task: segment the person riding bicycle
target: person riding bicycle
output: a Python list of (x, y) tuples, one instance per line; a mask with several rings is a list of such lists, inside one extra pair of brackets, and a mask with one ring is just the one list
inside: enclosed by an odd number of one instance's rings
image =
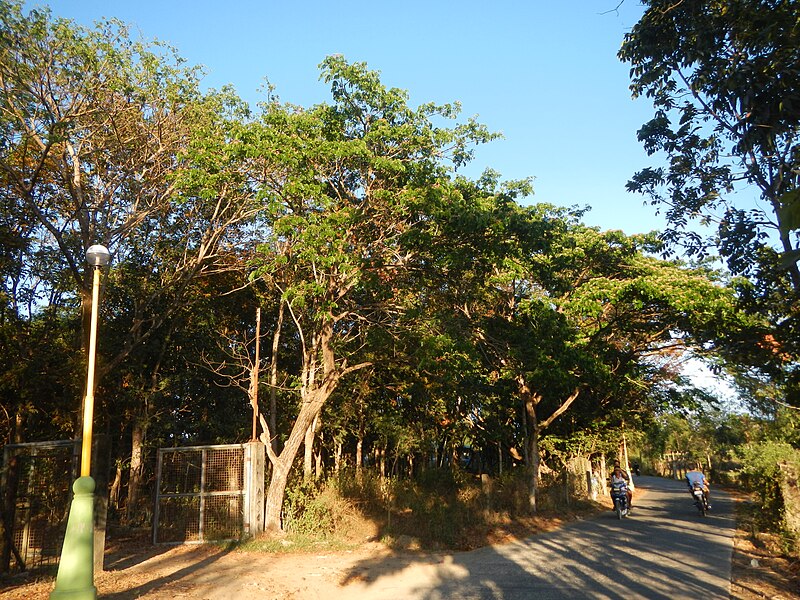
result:
[(691, 495), (696, 485), (702, 488), (709, 508), (711, 507), (710, 502), (710, 498), (709, 483), (703, 472), (699, 470), (694, 470), (686, 472), (686, 479), (689, 492)]

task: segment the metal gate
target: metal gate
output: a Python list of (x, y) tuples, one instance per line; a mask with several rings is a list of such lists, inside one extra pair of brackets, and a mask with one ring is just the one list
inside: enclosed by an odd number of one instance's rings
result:
[(5, 445), (3, 456), (2, 487), (3, 526), (7, 533), (2, 542), (2, 559), (0, 563), (0, 571), (29, 570), (58, 564), (64, 538), (71, 497), (71, 485), (77, 475), (77, 444), (72, 440)]
[[(248, 492), (255, 487), (251, 484), (258, 475), (258, 470), (251, 467), (258, 462), (253, 443), (179, 448), (163, 448), (158, 451), (156, 490), (153, 533), (153, 543), (180, 543), (233, 540), (251, 532), (250, 513), (263, 510), (263, 494), (260, 507), (258, 496)], [(261, 487), (263, 491), (263, 459), (261, 459)]]

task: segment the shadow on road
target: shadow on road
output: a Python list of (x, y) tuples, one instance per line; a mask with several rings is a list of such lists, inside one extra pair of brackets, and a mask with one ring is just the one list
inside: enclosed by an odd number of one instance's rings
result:
[[(154, 579), (150, 580), (143, 584), (119, 592), (103, 594), (102, 599), (125, 600), (131, 600), (141, 597), (170, 583), (177, 582), (182, 580), (191, 581), (191, 575), (201, 571), (207, 567), (220, 559), (231, 551), (230, 549), (221, 548), (218, 552), (205, 557), (189, 566), (184, 567), (174, 571), (167, 575)], [(213, 583), (213, 577), (207, 580)], [(224, 573), (219, 577), (227, 577)]]
[(453, 555), (362, 561), (347, 574), (342, 582), (350, 597), (439, 599), (606, 598), (636, 597), (657, 600), (679, 598), (729, 598), (731, 558), (735, 525), (732, 499), (722, 492), (714, 493), (714, 511), (704, 518), (696, 510), (682, 482), (657, 478), (639, 477), (636, 485), (649, 492), (636, 502), (632, 516), (621, 521), (611, 512), (524, 540)]
[(152, 535), (149, 528), (145, 530), (136, 530), (129, 532), (119, 532), (115, 531), (110, 534), (106, 546), (104, 558), (104, 571), (122, 571), (167, 552), (174, 547), (165, 544), (156, 545), (152, 544)]

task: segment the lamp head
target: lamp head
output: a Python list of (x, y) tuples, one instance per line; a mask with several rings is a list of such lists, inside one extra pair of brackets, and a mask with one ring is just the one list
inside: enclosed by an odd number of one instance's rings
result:
[(89, 247), (86, 253), (86, 257), (88, 264), (94, 267), (102, 267), (108, 265), (110, 261), (110, 254), (107, 248), (100, 244)]

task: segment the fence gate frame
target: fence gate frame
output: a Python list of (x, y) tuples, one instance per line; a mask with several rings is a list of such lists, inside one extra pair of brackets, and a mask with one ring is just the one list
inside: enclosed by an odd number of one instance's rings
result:
[[(244, 536), (253, 536), (263, 531), (264, 519), (264, 500), (265, 446), (258, 441), (241, 444), (209, 445), (171, 448), (162, 448), (158, 450), (152, 533), (153, 544), (205, 543), (207, 541), (232, 541)], [(197, 499), (197, 539), (187, 539), (187, 528), (183, 529), (182, 540), (159, 541), (159, 532), (162, 515), (162, 507), (167, 503), (173, 502), (191, 504)], [(207, 505), (211, 500), (226, 499), (241, 499), (241, 508), (237, 516), (239, 520), (235, 525), (241, 533), (238, 537), (210, 538), (206, 535)], [(173, 491), (164, 489), (165, 482), (164, 463), (164, 455), (197, 453), (200, 452), (200, 465), (192, 465), (195, 469), (199, 468), (199, 481), (195, 489), (182, 489), (177, 485)], [(241, 451), (241, 479), (236, 488), (216, 489), (221, 474), (229, 482), (231, 472), (223, 473), (213, 470), (213, 465), (209, 465), (209, 455), (218, 452), (229, 452)], [(189, 514), (196, 512), (191, 509), (186, 509)], [(209, 479), (209, 472), (214, 476)]]

